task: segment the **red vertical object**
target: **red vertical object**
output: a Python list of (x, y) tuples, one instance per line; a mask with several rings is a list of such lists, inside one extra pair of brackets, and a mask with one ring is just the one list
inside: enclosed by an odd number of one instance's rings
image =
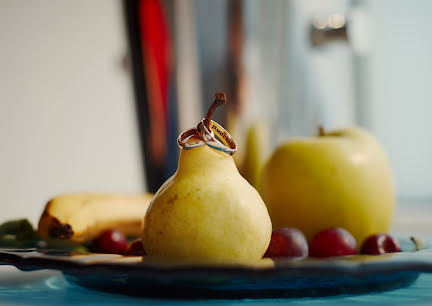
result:
[(148, 95), (149, 109), (150, 131), (148, 148), (151, 156), (151, 161), (159, 165), (163, 164), (166, 154), (167, 144), (168, 112), (169, 82), (170, 76), (172, 48), (167, 20), (162, 6), (160, 0), (140, 0), (139, 5), (139, 22), (144, 70)]

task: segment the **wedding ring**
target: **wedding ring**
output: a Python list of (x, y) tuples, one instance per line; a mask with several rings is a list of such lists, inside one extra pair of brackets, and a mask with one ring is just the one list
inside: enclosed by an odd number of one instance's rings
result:
[(180, 148), (185, 149), (190, 149), (200, 147), (204, 145), (204, 142), (201, 140), (192, 143), (188, 143), (187, 140), (193, 136), (199, 136), (199, 133), (196, 128), (192, 128), (188, 130), (179, 135), (177, 139), (177, 143)]
[[(231, 155), (235, 152), (237, 148), (236, 143), (232, 136), (220, 125), (216, 122), (212, 120), (210, 121), (209, 128), (206, 127), (205, 118), (198, 123), (197, 128), (192, 128), (184, 132), (178, 136), (177, 141), (179, 147), (183, 149), (190, 149), (200, 147), (205, 144), (215, 149)], [(200, 140), (196, 142), (190, 143), (186, 141), (194, 136), (198, 137)]]
[[(205, 144), (215, 149), (226, 153), (232, 155), (236, 151), (237, 147), (236, 143), (232, 136), (220, 125), (216, 122), (212, 120), (210, 121), (209, 128), (206, 127), (205, 119), (201, 120), (196, 129), (203, 140), (204, 140)], [(214, 136), (217, 135), (217, 138)]]

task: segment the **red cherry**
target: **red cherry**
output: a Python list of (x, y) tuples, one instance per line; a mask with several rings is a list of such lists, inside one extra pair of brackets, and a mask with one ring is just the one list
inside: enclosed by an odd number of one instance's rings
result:
[(314, 257), (318, 257), (323, 258), (336, 256), (353, 255), (357, 253), (356, 241), (352, 235), (349, 232), (342, 228), (331, 228), (318, 232), (312, 239), (309, 245), (310, 255)]
[(125, 255), (134, 256), (145, 256), (146, 254), (144, 249), (143, 246), (141, 238), (137, 238), (130, 243), (129, 244), (126, 251), (125, 250)]
[(384, 254), (385, 253), (400, 252), (401, 250), (399, 243), (396, 239), (387, 234), (376, 234), (368, 237), (364, 241), (360, 252), (361, 254), (376, 255)]
[(305, 237), (299, 229), (286, 227), (277, 229), (272, 232), (271, 239), (269, 246), (264, 256), (265, 257), (270, 257), (274, 258), (279, 257), (304, 257), (308, 256), (308, 245)]
[(114, 230), (108, 230), (104, 232), (94, 241), (92, 249), (96, 252), (112, 254), (122, 254), (126, 251), (127, 247), (127, 241), (125, 236), (121, 232)]

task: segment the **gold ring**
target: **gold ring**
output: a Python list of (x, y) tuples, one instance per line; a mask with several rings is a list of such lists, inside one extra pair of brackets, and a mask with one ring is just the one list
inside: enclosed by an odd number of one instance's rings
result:
[(211, 120), (208, 129), (205, 123), (205, 119), (201, 120), (196, 129), (200, 136), (208, 146), (231, 155), (236, 151), (237, 147), (236, 143), (232, 136), (220, 125), (216, 121)]

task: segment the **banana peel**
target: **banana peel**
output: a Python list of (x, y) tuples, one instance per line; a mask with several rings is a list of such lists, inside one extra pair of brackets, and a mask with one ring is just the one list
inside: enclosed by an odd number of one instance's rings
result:
[(140, 237), (143, 220), (154, 194), (147, 193), (134, 195), (104, 194), (64, 194), (51, 199), (46, 205), (43, 213), (39, 221), (37, 233), (40, 238), (48, 240), (67, 240), (74, 243), (83, 243), (94, 239), (100, 235), (103, 231), (110, 229), (117, 230), (128, 236)]

